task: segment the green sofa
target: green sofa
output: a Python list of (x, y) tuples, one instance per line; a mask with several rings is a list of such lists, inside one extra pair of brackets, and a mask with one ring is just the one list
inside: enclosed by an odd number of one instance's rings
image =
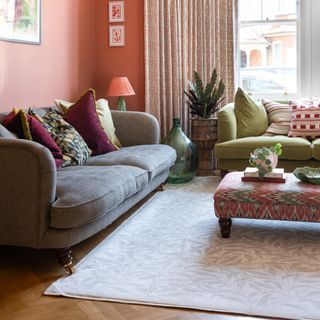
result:
[(215, 147), (215, 154), (219, 168), (224, 173), (227, 171), (241, 171), (249, 166), (248, 160), (251, 152), (256, 148), (265, 146), (268, 147), (275, 145), (277, 143), (281, 143), (283, 152), (279, 159), (278, 167), (284, 168), (286, 172), (291, 172), (297, 167), (305, 166), (320, 167), (320, 138), (312, 141), (302, 138), (292, 138), (285, 136), (252, 136), (241, 138), (237, 138), (237, 121), (234, 109), (234, 103), (230, 103), (218, 111), (218, 142)]

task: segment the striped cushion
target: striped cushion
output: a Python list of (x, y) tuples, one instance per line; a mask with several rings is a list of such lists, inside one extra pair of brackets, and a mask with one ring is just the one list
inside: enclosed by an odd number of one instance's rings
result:
[(301, 103), (291, 102), (290, 105), (292, 107), (293, 115), (292, 120), (290, 126), (290, 131), (288, 135), (290, 137), (301, 137), (306, 138), (312, 140), (320, 137), (320, 107), (317, 100), (313, 100), (313, 104), (307, 103)]
[(292, 116), (292, 108), (288, 104), (284, 104), (264, 99), (263, 98), (262, 102), (267, 112), (269, 120), (270, 125), (269, 126), (264, 134), (266, 136), (283, 135), (287, 136), (290, 130), (290, 124)]

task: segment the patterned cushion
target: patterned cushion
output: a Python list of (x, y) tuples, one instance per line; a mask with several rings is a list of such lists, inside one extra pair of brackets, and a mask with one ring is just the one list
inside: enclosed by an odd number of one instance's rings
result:
[(64, 119), (74, 127), (81, 135), (88, 145), (90, 149), (92, 149), (94, 155), (104, 154), (105, 153), (118, 150), (118, 148), (112, 144), (102, 127), (96, 110), (96, 103), (95, 92), (93, 89), (89, 89), (86, 93), (81, 96), (73, 105), (69, 107), (65, 116)]
[[(318, 105), (317, 102), (317, 98), (310, 99), (308, 98), (303, 98), (301, 99), (293, 100), (289, 102), (289, 104), (291, 108), (296, 107), (301, 107), (308, 108), (314, 106), (312, 105), (316, 106)], [(316, 103), (316, 105), (313, 104)]]
[(292, 107), (286, 104), (283, 104), (269, 100), (263, 99), (262, 102), (267, 112), (270, 124), (267, 129), (264, 135), (268, 136), (283, 135), (287, 136), (290, 130), (290, 126), (292, 115)]
[(68, 123), (54, 110), (50, 110), (44, 115), (43, 120), (43, 125), (45, 126), (61, 149), (63, 154), (63, 167), (74, 165), (83, 165), (87, 160), (90, 156), (91, 152), (86, 143), (78, 132)]
[(290, 126), (290, 131), (288, 135), (290, 137), (301, 137), (306, 138), (312, 140), (320, 137), (320, 107), (317, 101), (311, 107), (311, 103), (301, 103), (291, 102), (290, 105), (292, 108), (293, 114)]

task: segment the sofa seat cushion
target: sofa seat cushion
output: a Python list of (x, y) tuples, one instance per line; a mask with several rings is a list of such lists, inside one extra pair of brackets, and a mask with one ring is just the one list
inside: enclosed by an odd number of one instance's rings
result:
[(73, 228), (78, 227), (103, 216), (126, 199), (146, 187), (148, 183), (148, 175), (147, 171), (135, 167), (121, 166), (100, 167), (88, 166), (78, 167), (69, 167), (61, 169), (57, 171), (57, 178), (56, 201), (52, 204), (50, 225), (54, 228)]
[(273, 146), (277, 143), (281, 143), (283, 152), (279, 159), (286, 160), (308, 160), (312, 158), (312, 153), (311, 142), (303, 138), (291, 138), (284, 136), (261, 136), (257, 137), (248, 137), (229, 141), (217, 144), (215, 148), (215, 153), (218, 159), (249, 159), (250, 153), (255, 149), (261, 147), (269, 147)]
[(149, 180), (151, 180), (158, 175), (167, 170), (173, 165), (176, 159), (176, 153), (174, 149), (166, 145), (157, 144), (155, 145), (141, 145), (121, 148), (119, 151), (98, 156), (90, 157), (86, 164), (88, 166), (100, 166), (121, 165), (125, 165), (137, 167), (148, 171), (149, 175)]
[(317, 160), (320, 160), (320, 139), (317, 139), (312, 142), (312, 157)]

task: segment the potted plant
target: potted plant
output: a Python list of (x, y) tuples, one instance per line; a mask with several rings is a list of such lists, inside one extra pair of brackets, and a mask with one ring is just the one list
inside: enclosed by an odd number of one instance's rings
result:
[(214, 159), (213, 150), (215, 144), (217, 140), (217, 119), (215, 115), (219, 108), (221, 102), (225, 99), (223, 96), (225, 90), (225, 86), (222, 80), (218, 81), (217, 72), (214, 68), (209, 82), (204, 86), (198, 72), (194, 71), (194, 80), (188, 82), (189, 86), (188, 90), (184, 92), (186, 96), (186, 103), (189, 108), (192, 117), (191, 128), (192, 129), (191, 138), (196, 145), (199, 153), (198, 175), (210, 175), (216, 167)]

